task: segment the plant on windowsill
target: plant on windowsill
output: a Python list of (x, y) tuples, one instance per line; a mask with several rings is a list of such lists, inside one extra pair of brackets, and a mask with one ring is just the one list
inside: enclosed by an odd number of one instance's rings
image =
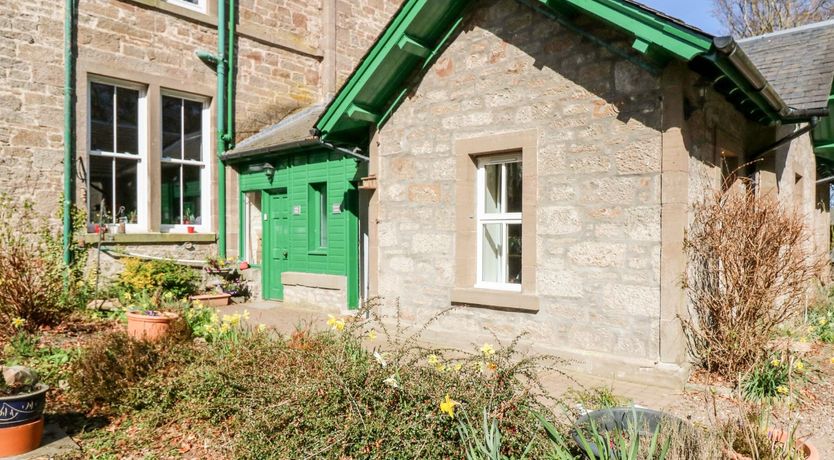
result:
[(170, 291), (163, 294), (161, 289), (157, 289), (152, 296), (145, 291), (138, 294), (134, 297), (128, 297), (127, 325), (127, 332), (130, 337), (141, 340), (156, 341), (167, 335), (172, 324), (179, 316), (169, 304), (176, 301), (175, 297)]
[(43, 414), (48, 386), (39, 382), (37, 374), (31, 369), (21, 366), (0, 367), (3, 377), (0, 381), (0, 440), (0, 457), (19, 455), (34, 450), (40, 446), (44, 426)]

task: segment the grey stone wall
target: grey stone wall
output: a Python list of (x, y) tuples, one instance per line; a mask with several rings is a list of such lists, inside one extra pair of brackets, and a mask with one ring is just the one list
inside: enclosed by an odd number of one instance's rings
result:
[[(422, 322), (450, 305), (450, 293), (454, 285), (455, 180), (458, 174), (452, 148), (456, 139), (536, 128), (538, 132), (538, 180), (537, 291), (541, 308), (536, 314), (461, 307), (434, 325), (430, 333), (465, 340), (488, 336), (483, 329), (490, 329), (506, 340), (522, 333), (529, 333), (525, 341), (539, 348), (577, 356), (617, 356), (619, 361), (636, 360), (632, 367), (649, 366), (658, 357), (660, 241), (661, 106), (659, 78), (512, 0), (486, 1), (472, 15), (464, 29), (421, 80), (417, 88), (379, 133), (379, 290), (388, 303), (398, 299), (405, 318)], [(630, 39), (596, 22), (586, 21), (581, 26), (628, 51)]]

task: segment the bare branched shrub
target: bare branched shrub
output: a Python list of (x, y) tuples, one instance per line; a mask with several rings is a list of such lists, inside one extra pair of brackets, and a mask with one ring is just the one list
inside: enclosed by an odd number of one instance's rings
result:
[(814, 252), (810, 237), (801, 215), (779, 204), (775, 196), (758, 194), (745, 184), (713, 192), (694, 207), (694, 215), (685, 243), (689, 265), (686, 286), (690, 301), (690, 317), (682, 319), (689, 339), (691, 352), (703, 367), (732, 379), (748, 369), (764, 352), (775, 328), (801, 311), (811, 283), (819, 277), (825, 262), (821, 255)]

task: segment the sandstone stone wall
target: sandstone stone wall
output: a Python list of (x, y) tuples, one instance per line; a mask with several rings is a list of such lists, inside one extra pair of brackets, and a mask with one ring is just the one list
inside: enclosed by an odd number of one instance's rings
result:
[[(279, 120), (296, 109), (319, 101), (326, 95), (321, 86), (325, 58), (337, 50), (326, 48), (325, 34), (337, 34), (338, 51), (346, 54), (340, 62), (343, 79), (395, 10), (396, 1), (336, 2), (332, 0), (239, 0), (238, 11), (235, 125), (238, 142)], [(0, 122), (0, 193), (11, 193), (16, 199), (33, 201), (38, 212), (59, 227), (56, 217), (63, 180), (63, 34), (64, 12), (60, 5), (45, 0), (23, 0), (5, 3), (0, 15)], [(78, 127), (77, 156), (80, 162), (86, 161), (86, 89), (88, 75), (107, 76), (157, 87), (205, 95), (214, 100), (216, 73), (194, 56), (197, 50), (216, 52), (216, 1), (207, 0), (207, 12), (199, 13), (157, 0), (86, 0), (79, 3), (78, 28), (78, 77), (76, 82)], [(233, 255), (237, 241), (237, 180), (231, 168), (227, 173), (228, 246)], [(78, 163), (77, 204), (87, 205), (82, 163)], [(339, 23), (326, 23), (326, 1), (336, 5)], [(216, 184), (211, 184), (213, 213), (216, 222)], [(151, 245), (146, 248), (152, 254), (164, 254), (163, 246)], [(214, 127), (210, 129), (212, 141), (208, 157), (214, 159)]]
[[(431, 332), (465, 341), (491, 337), (483, 331), (486, 327), (505, 339), (528, 332), (525, 342), (546, 350), (641, 360), (642, 366), (658, 357), (660, 241), (661, 104), (659, 78), (512, 0), (486, 1), (471, 17), (466, 26), (421, 81), (416, 89), (379, 133), (379, 288), (387, 303), (398, 301), (406, 319), (421, 322), (449, 306), (454, 281), (455, 181), (458, 176), (453, 150), (454, 140), (517, 130), (538, 129), (538, 200), (536, 289), (540, 302), (538, 313), (507, 312), (463, 306), (436, 323)], [(586, 20), (581, 26), (627, 50), (630, 39), (598, 23)]]

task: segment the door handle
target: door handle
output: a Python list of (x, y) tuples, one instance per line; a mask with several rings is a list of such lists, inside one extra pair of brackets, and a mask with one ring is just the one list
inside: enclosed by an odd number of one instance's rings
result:
[(287, 258), (288, 254), (288, 252), (286, 249), (282, 251), (284, 259), (285, 258)]

